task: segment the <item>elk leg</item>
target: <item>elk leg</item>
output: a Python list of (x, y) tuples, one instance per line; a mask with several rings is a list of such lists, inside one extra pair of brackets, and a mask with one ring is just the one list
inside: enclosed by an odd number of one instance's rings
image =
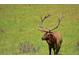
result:
[(51, 55), (51, 47), (49, 45), (49, 55)]
[(54, 53), (55, 55), (55, 48), (53, 48)]
[(56, 50), (56, 53), (55, 54), (57, 55), (60, 49), (60, 47), (59, 46)]
[(58, 54), (59, 50), (60, 50), (62, 41), (61, 41), (60, 45), (57, 46), (56, 50), (56, 54)]

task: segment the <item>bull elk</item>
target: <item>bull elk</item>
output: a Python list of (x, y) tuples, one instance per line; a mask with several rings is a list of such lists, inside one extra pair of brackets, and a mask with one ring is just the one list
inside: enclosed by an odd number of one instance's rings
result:
[(58, 17), (58, 23), (54, 28), (50, 29), (46, 29), (46, 28), (42, 26), (45, 20), (46, 19), (51, 15), (46, 15), (48, 16), (41, 17), (41, 22), (39, 26), (40, 27), (39, 30), (43, 32), (45, 32), (43, 38), (42, 36), (42, 40), (44, 40), (48, 43), (49, 51), (49, 55), (51, 55), (51, 50), (53, 47), (54, 55), (57, 55), (60, 49), (62, 42), (62, 38), (60, 33), (58, 32), (54, 32), (53, 30), (57, 29), (59, 27), (62, 17)]

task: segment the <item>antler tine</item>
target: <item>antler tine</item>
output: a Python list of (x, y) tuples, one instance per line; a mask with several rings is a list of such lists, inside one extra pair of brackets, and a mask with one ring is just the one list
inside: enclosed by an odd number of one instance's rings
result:
[(51, 15), (48, 14), (47, 16), (41, 17), (41, 22), (39, 27), (42, 28), (40, 30), (44, 32), (47, 32), (48, 30), (42, 26), (40, 25), (44, 25), (43, 24), (46, 18), (47, 18)]
[(50, 31), (54, 30), (58, 28), (63, 17), (64, 16), (58, 16), (58, 22), (57, 26), (50, 30)]
[(61, 20), (63, 20), (61, 19), (65, 16), (61, 15), (57, 17), (59, 18), (57, 19)]
[(43, 18), (42, 21), (43, 21), (50, 16), (49, 14)]

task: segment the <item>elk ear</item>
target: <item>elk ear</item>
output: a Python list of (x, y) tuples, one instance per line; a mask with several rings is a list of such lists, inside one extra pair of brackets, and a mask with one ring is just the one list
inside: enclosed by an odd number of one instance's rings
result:
[(42, 32), (44, 32), (39, 28), (37, 29)]
[(44, 30), (40, 28), (38, 30), (42, 32), (48, 32), (48, 30)]
[(48, 32), (50, 30), (43, 28), (44, 29), (39, 28), (38, 30), (42, 32)]

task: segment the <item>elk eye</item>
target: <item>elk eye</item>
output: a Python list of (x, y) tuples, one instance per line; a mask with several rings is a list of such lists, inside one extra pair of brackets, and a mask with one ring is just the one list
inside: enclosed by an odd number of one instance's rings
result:
[(48, 36), (50, 36), (49, 34)]

